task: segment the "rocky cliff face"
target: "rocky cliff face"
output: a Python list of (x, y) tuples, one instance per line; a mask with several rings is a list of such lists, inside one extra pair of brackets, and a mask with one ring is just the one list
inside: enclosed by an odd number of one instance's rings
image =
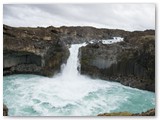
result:
[(3, 28), (3, 33), (4, 37), (3, 44), (3, 74), (5, 75), (17, 73), (25, 73), (38, 74), (46, 76), (51, 76), (55, 73), (59, 71), (60, 69), (61, 64), (65, 63), (69, 55), (69, 51), (66, 45), (60, 40), (56, 31), (52, 31), (49, 27), (48, 29), (42, 28), (15, 28), (4, 25)]
[(127, 36), (130, 32), (122, 30), (116, 29), (100, 29), (92, 27), (68, 27), (62, 26), (64, 27), (61, 27), (57, 29), (61, 35), (60, 34), (60, 39), (64, 41), (64, 42), (68, 44), (73, 43), (80, 43), (87, 42), (91, 40), (95, 40), (108, 39), (115, 36), (127, 37)]
[(30, 73), (44, 75), (46, 76), (50, 76), (60, 69), (60, 64), (65, 63), (68, 57), (69, 53), (68, 49), (65, 45), (76, 43), (81, 43), (86, 42), (92, 40), (107, 39), (114, 36), (114, 35), (118, 36), (122, 36), (124, 37), (131, 33), (123, 30), (99, 29), (92, 27), (64, 27), (56, 28), (52, 26), (46, 27), (48, 28), (39, 27), (35, 28), (25, 27), (21, 27), (17, 28), (11, 27), (4, 25), (3, 28), (3, 34), (4, 38), (3, 43), (4, 43), (3, 58), (4, 62), (3, 65), (4, 75), (12, 74), (17, 73)]
[(81, 74), (86, 74), (94, 78), (100, 78), (106, 80), (114, 81), (119, 82), (125, 85), (137, 88), (151, 91), (155, 91), (155, 38), (153, 34), (153, 32), (151, 32), (151, 34), (141, 32), (140, 31), (139, 36), (137, 32), (134, 36), (135, 32), (133, 32), (128, 35), (125, 39), (126, 42), (122, 42), (108, 45), (104, 45), (100, 43), (92, 44), (87, 45), (86, 47), (82, 47), (79, 52), (79, 56), (81, 65)]
[(110, 80), (120, 82), (125, 85), (138, 88), (147, 90), (154, 91), (155, 81), (154, 82), (155, 74), (155, 39), (154, 37), (155, 31), (151, 30), (130, 32), (122, 30), (103, 29), (99, 29), (91, 27), (64, 27), (56, 28), (52, 26), (45, 28), (38, 27), (36, 28), (15, 28), (4, 25), (3, 28), (4, 39), (3, 41), (4, 45), (3, 56), (3, 74), (5, 75), (17, 73), (30, 73), (43, 75), (50, 76), (59, 71), (61, 64), (65, 63), (69, 55), (67, 45), (73, 43), (80, 43), (89, 41), (95, 39), (93, 40), (107, 39), (112, 37), (117, 36), (123, 37), (125, 42), (118, 43), (109, 45), (104, 45), (100, 43), (94, 44), (90, 44), (85, 47), (81, 47), (79, 55), (81, 64), (81, 73), (107, 80)]

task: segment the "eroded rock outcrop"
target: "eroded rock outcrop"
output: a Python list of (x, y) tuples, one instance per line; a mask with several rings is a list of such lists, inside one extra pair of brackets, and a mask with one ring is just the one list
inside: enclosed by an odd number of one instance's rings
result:
[(151, 109), (145, 112), (139, 113), (134, 114), (129, 112), (121, 112), (107, 113), (100, 114), (97, 116), (155, 116), (155, 109)]
[(69, 51), (66, 45), (59, 39), (58, 34), (56, 31), (52, 31), (51, 27), (47, 29), (45, 28), (15, 28), (4, 25), (3, 28), (4, 39), (3, 42), (3, 74), (5, 75), (17, 73), (25, 73), (38, 74), (46, 76), (51, 76), (55, 73), (59, 71), (62, 64), (66, 62), (69, 55)]
[(126, 37), (124, 42), (123, 42), (107, 45), (101, 44), (103, 43), (90, 44), (86, 46), (81, 48), (79, 52), (79, 56), (81, 65), (81, 71), (80, 69), (81, 74), (85, 74), (90, 76), (94, 78), (100, 78), (106, 80), (114, 81), (119, 82), (125, 85), (137, 88), (151, 91), (155, 91), (155, 39), (154, 35), (150, 34), (141, 34), (144, 32), (140, 32), (140, 33), (139, 37), (137, 32), (135, 38), (132, 34), (136, 34), (134, 32), (129, 34), (131, 34), (129, 38)]

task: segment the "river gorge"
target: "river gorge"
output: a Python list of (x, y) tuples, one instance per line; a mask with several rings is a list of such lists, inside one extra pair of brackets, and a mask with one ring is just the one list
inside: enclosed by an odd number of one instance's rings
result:
[(62, 72), (52, 78), (49, 78), (36, 75), (27, 75), (23, 74), (19, 75), (12, 75), (4, 77), (4, 103), (8, 106), (9, 110), (9, 116), (95, 116), (101, 113), (107, 112), (109, 113), (114, 112), (127, 111), (133, 113), (139, 113), (147, 111), (147, 110), (155, 107), (155, 94), (151, 92), (147, 91), (140, 90), (135, 88), (127, 87), (118, 83), (114, 82), (110, 82), (98, 79), (92, 79), (84, 75), (80, 75), (77, 69), (79, 64), (78, 59), (78, 48), (84, 44), (76, 44), (71, 46), (70, 51), (70, 55), (66, 65), (62, 65)]
[(137, 113), (142, 113), (155, 108), (156, 104), (155, 85), (155, 39), (153, 30), (137, 31), (132, 32), (120, 30), (98, 29), (90, 27), (63, 27), (57, 28), (53, 27), (41, 28), (16, 28), (4, 25), (3, 27), (4, 31), (3, 66), (3, 103), (8, 107), (8, 116), (96, 116), (105, 113), (111, 113), (126, 112), (137, 115)]

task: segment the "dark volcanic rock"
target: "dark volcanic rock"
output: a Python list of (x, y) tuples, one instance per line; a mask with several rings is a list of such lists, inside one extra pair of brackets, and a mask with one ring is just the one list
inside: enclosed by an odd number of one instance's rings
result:
[(134, 114), (131, 115), (134, 116), (155, 116), (155, 109), (151, 109), (145, 112)]
[(127, 86), (129, 86), (137, 88), (151, 91), (155, 91), (155, 39), (154, 35), (151, 35), (145, 34), (143, 35), (138, 36), (140, 37), (135, 36), (136, 38), (137, 39), (133, 38), (130, 39), (126, 42), (122, 42), (108, 45), (98, 44), (90, 44), (85, 47), (82, 47), (79, 52), (79, 56), (81, 65), (81, 74), (84, 74), (89, 75), (94, 78), (100, 78), (105, 80), (109, 80), (119, 82)]
[(58, 29), (60, 34), (60, 39), (64, 41), (66, 43), (81, 43), (86, 42), (92, 40), (97, 40), (106, 39), (117, 36), (122, 37), (126, 37), (130, 32), (122, 30), (116, 29), (98, 29), (98, 28), (83, 26), (85, 27), (76, 26), (78, 27), (67, 27), (63, 26)]
[(108, 80), (112, 80), (121, 82), (123, 84), (130, 86), (153, 91), (154, 85), (154, 63), (155, 65), (154, 56), (154, 30), (140, 31), (130, 32), (122, 30), (104, 29), (99, 29), (91, 27), (64, 27), (56, 28), (52, 26), (45, 28), (40, 27), (36, 28), (15, 28), (4, 25), (3, 29), (4, 39), (4, 43), (3, 58), (4, 62), (3, 65), (4, 75), (18, 73), (31, 73), (49, 76), (60, 70), (61, 64), (66, 62), (69, 54), (68, 47), (67, 49), (66, 44), (87, 42), (87, 41), (92, 40), (108, 39), (108, 38), (116, 36), (124, 37), (126, 42), (124, 42), (112, 45), (104, 45), (100, 44), (89, 45), (81, 49), (81, 73), (90, 75), (93, 77), (97, 77)]
[(3, 74), (5, 75), (17, 73), (27, 73), (38, 74), (47, 76), (51, 76), (55, 73), (59, 71), (62, 63), (65, 63), (69, 55), (69, 51), (65, 44), (60, 40), (56, 31), (50, 31), (53, 29), (49, 28), (45, 29), (46, 28), (15, 28), (4, 25), (3, 28), (3, 32), (4, 36), (3, 45)]
[(48, 28), (39, 27), (35, 28), (25, 27), (21, 27), (17, 28), (11, 27), (4, 25), (3, 28), (3, 34), (4, 38), (3, 43), (4, 43), (3, 58), (4, 61), (3, 66), (3, 70), (4, 70), (3, 74), (5, 75), (17, 73), (31, 73), (43, 75), (50, 76), (56, 72), (59, 71), (60, 67), (61, 64), (66, 62), (67, 57), (68, 59), (69, 52), (67, 47), (66, 46), (67, 44), (76, 43), (81, 43), (89, 41), (95, 39), (93, 40), (107, 39), (111, 37), (116, 36), (126, 37), (130, 32), (124, 31), (125, 30), (111, 29), (99, 29), (92, 27), (78, 27), (80, 26), (74, 27), (62, 27), (56, 28), (52, 26), (46, 27)]
[(8, 116), (8, 109), (6, 105), (4, 103), (3, 105), (3, 116)]
[(155, 116), (155, 109), (151, 109), (145, 112), (133, 114), (134, 113), (124, 112), (120, 112), (110, 113), (105, 113), (97, 115), (99, 116)]

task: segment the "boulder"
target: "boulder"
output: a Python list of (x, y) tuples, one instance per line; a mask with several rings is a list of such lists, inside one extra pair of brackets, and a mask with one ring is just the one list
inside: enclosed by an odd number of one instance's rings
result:
[(4, 103), (3, 105), (3, 116), (8, 116), (8, 109), (6, 105)]

